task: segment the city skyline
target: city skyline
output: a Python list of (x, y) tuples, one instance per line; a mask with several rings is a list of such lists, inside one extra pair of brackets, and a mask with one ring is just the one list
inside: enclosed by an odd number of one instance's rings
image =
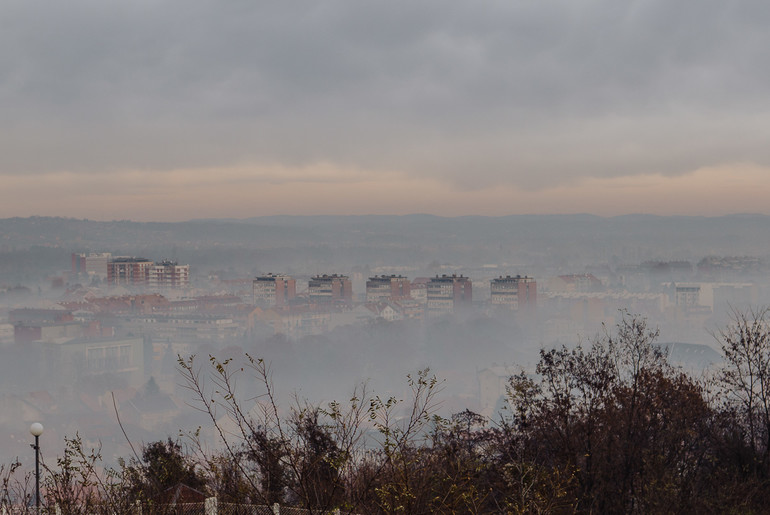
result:
[(762, 193), (770, 190), (770, 83), (763, 57), (770, 40), (766, 30), (770, 9), (759, 1), (670, 3), (650, 0), (628, 4), (559, 0), (551, 3), (431, 1), (377, 4), (326, 2), (235, 4), (148, 1), (108, 6), (77, 0), (66, 4), (11, 2), (3, 6), (0, 59), (6, 72), (0, 82), (0, 217), (43, 215), (107, 220), (178, 221), (199, 218), (241, 218), (276, 214), (339, 215), (427, 213), (444, 216), (560, 213), (702, 215), (754, 212), (770, 214)]

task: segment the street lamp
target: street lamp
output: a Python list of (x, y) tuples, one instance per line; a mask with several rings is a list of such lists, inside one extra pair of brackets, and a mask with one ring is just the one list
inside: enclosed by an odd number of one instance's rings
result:
[(36, 510), (39, 514), (40, 500), (40, 487), (39, 482), (40, 478), (39, 459), (39, 452), (40, 448), (39, 443), (39, 438), (42, 434), (44, 429), (42, 423), (36, 422), (30, 425), (30, 432), (35, 438), (35, 442), (32, 446), (35, 450), (35, 475), (36, 497)]

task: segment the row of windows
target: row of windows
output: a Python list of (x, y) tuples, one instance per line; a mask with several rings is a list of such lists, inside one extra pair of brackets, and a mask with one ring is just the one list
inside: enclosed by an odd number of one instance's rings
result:
[(132, 345), (112, 345), (114, 346), (97, 347), (93, 347), (86, 349), (86, 361), (88, 369), (94, 371), (114, 370), (127, 368), (132, 365)]

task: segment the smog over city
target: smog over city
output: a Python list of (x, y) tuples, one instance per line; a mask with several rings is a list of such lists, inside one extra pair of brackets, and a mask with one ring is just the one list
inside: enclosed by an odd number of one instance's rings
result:
[(184, 503), (194, 513), (257, 513), (242, 507), (307, 510), (293, 513), (578, 513), (762, 512), (770, 501), (765, 482), (770, 473), (770, 145), (769, 6), (761, 2), (566, 1), (260, 2), (11, 2), (0, 5), (0, 480), (2, 513), (109, 513), (164, 513)]

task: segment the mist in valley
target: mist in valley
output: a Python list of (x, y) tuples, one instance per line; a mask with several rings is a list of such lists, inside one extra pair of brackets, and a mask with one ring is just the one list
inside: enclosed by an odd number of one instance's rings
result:
[[(0, 457), (7, 461), (16, 456), (28, 460), (26, 427), (33, 421), (43, 421), (48, 451), (60, 450), (64, 437), (78, 433), (92, 446), (102, 446), (106, 461), (132, 455), (131, 446), (202, 429), (212, 439), (211, 423), (180, 375), (178, 359), (193, 356), (208, 388), (212, 386), (210, 355), (237, 370), (237, 393), (248, 410), (261, 401), (264, 385), (245, 367), (247, 354), (268, 364), (278, 406), (287, 414), (299, 399), (318, 404), (347, 399), (363, 384), (374, 395), (409, 400), (408, 375), (427, 369), (438, 378), (441, 392), (436, 414), (446, 416), (468, 409), (495, 421), (508, 376), (522, 371), (533, 373), (541, 349), (584, 344), (611, 333), (624, 313), (641, 316), (660, 330), (661, 345), (678, 345), (674, 362), (696, 372), (721, 359), (713, 333), (729, 322), (730, 311), (768, 304), (768, 255), (762, 251), (769, 227), (767, 217), (678, 218), (652, 217), (564, 217), (447, 218), (417, 217), (377, 217), (279, 218), (154, 224), (37, 218), (0, 220), (6, 242), (0, 253), (3, 325), (0, 370), (2, 395)], [(106, 252), (113, 256), (148, 256), (189, 266), (189, 283), (178, 289), (110, 284), (106, 275), (74, 271), (72, 257)], [(472, 300), (439, 315), (428, 315), (422, 300), (412, 300), (432, 277), (465, 277), (473, 283)], [(255, 305), (253, 280), (274, 272), (294, 278), (298, 297), (281, 311)], [(537, 298), (531, 306), (493, 305), (489, 288), (493, 279), (528, 276), (537, 282)], [(352, 289), (351, 301), (322, 307), (309, 300), (308, 280), (323, 273), (348, 276)], [(409, 302), (367, 302), (367, 281), (374, 276), (401, 276), (413, 283)], [(65, 352), (81, 344), (84, 351)]]

